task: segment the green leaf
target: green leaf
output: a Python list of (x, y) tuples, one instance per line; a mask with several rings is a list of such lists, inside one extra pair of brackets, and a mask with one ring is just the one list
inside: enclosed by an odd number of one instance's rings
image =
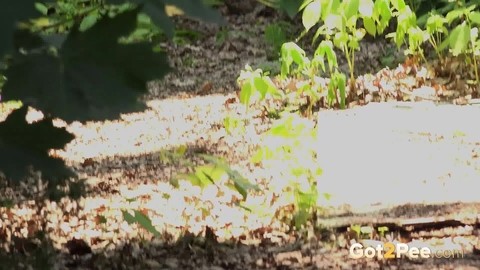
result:
[(245, 105), (248, 106), (250, 102), (251, 97), (253, 93), (253, 88), (251, 82), (245, 82), (242, 87), (239, 96), (240, 102)]
[(90, 14), (83, 19), (79, 27), (79, 30), (83, 32), (84, 31), (93, 26), (97, 21), (99, 17), (98, 13), (93, 13), (91, 14)]
[(326, 56), (329, 67), (329, 69), (332, 73), (335, 67), (338, 67), (337, 58), (335, 53), (333, 49), (333, 43), (329, 40), (323, 40), (319, 45), (316, 50), (315, 53), (316, 56), (323, 58)]
[(282, 64), (281, 71), (282, 76), (285, 76), (290, 73), (290, 69), (292, 64), (295, 63), (297, 64), (299, 69), (301, 69), (309, 60), (305, 55), (305, 51), (298, 46), (298, 45), (293, 42), (283, 43), (281, 50), (281, 60)]
[(345, 7), (344, 14), (347, 21), (358, 14), (360, 5), (360, 0), (347, 0), (343, 2), (345, 5)]
[(391, 0), (391, 3), (394, 8), (398, 11), (403, 11), (406, 6), (405, 2), (403, 1), (405, 0)]
[(8, 4), (4, 3), (0, 9), (0, 34), (3, 36), (0, 40), (0, 57), (3, 57), (4, 54), (12, 51), (13, 47), (13, 35), (16, 29), (16, 24), (18, 23), (34, 17), (34, 16), (39, 14), (35, 7), (35, 0), (24, 0), (20, 1), (9, 1)]
[(305, 127), (303, 124), (293, 125), (293, 117), (291, 116), (284, 119), (283, 119), (274, 125), (266, 134), (277, 137), (286, 138), (297, 138), (303, 131)]
[(464, 13), (465, 9), (455, 9), (447, 13), (446, 18), (449, 24), (453, 22), (456, 19), (461, 17)]
[(43, 52), (16, 56), (5, 73), (8, 79), (3, 88), (2, 97), (6, 100), (21, 100), (47, 114), (69, 121), (81, 121), (115, 119), (122, 113), (135, 112), (146, 108), (145, 104), (139, 101), (139, 96), (147, 91), (146, 83), (151, 80), (163, 77), (169, 70), (165, 53), (154, 52), (149, 44), (145, 43), (125, 44), (119, 44), (118, 39), (129, 34), (135, 29), (137, 20), (138, 10), (131, 10), (111, 18), (105, 17), (98, 21), (94, 26), (83, 32), (79, 31), (78, 26), (71, 31), (59, 51), (59, 57)]
[(123, 217), (125, 221), (129, 224), (137, 223), (142, 227), (155, 236), (159, 236), (161, 235), (159, 231), (154, 227), (150, 219), (150, 218), (145, 215), (140, 211), (136, 210), (134, 210), (134, 216), (129, 213), (128, 211), (124, 210), (122, 210)]
[(123, 217), (125, 221), (129, 224), (132, 224), (136, 222), (135, 217), (128, 212), (129, 211), (123, 210), (122, 211)]
[(315, 188), (313, 188), (313, 191), (309, 192), (303, 192), (299, 190), (297, 190), (296, 195), (296, 202), (300, 210), (306, 211), (311, 208), (311, 207), (316, 205), (318, 195)]
[(338, 14), (340, 11), (340, 7), (341, 3), (340, 0), (329, 0), (327, 1), (322, 1), (322, 13), (321, 17), (323, 21), (325, 21), (327, 16), (331, 14), (333, 14), (338, 15)]
[(195, 168), (195, 172), (194, 174), (190, 174), (186, 177), (192, 184), (200, 187), (203, 188), (210, 185), (215, 183), (220, 180), (222, 176), (226, 173), (224, 169), (217, 166), (211, 164), (207, 164), (207, 165), (198, 166)]
[(45, 15), (47, 15), (48, 11), (48, 7), (44, 4), (39, 2), (35, 2), (34, 6), (36, 7), (34, 8), (42, 14)]
[(160, 236), (160, 232), (158, 232), (154, 226), (153, 226), (151, 221), (150, 218), (141, 212), (137, 210), (134, 210), (135, 216), (135, 221), (138, 223), (145, 229), (149, 232), (156, 236)]
[(306, 224), (310, 216), (308, 212), (304, 211), (300, 211), (296, 213), (295, 213), (294, 217), (294, 221), (295, 227), (297, 230), (301, 229), (301, 226)]
[(365, 17), (363, 20), (364, 26), (367, 32), (371, 35), (375, 37), (377, 32), (377, 30), (375, 22), (371, 17)]
[(306, 31), (308, 31), (319, 21), (321, 14), (321, 5), (320, 0), (315, 0), (308, 4), (303, 11), (302, 17), (302, 21), (304, 28), (305, 26)]
[(383, 33), (383, 32), (389, 24), (390, 20), (392, 16), (392, 12), (389, 6), (389, 0), (376, 0), (374, 4), (374, 14), (379, 17), (379, 21), (377, 27), (377, 33), (379, 34)]
[(227, 173), (229, 177), (234, 183), (234, 188), (241, 194), (244, 199), (246, 199), (249, 190), (254, 190), (258, 191), (259, 189), (257, 185), (253, 184), (247, 179), (242, 176), (238, 171), (232, 169), (224, 160), (208, 155), (202, 155), (202, 158), (209, 162), (213, 164), (218, 168)]
[(53, 158), (48, 155), (49, 149), (61, 149), (75, 137), (64, 128), (53, 127), (52, 118), (45, 118), (32, 124), (28, 124), (25, 119), (26, 115), (28, 111), (28, 107), (24, 106), (10, 114), (5, 121), (0, 123), (0, 163), (0, 170), (9, 178), (16, 180), (22, 180), (27, 174), (26, 167), (31, 166), (36, 170), (41, 170), (43, 179), (56, 180), (63, 180), (69, 177), (74, 177), (75, 173), (69, 169), (61, 159)]
[(298, 65), (303, 65), (305, 62), (306, 55), (304, 50), (302, 49), (296, 44), (292, 42), (291, 42), (284, 44), (286, 47), (290, 56), (291, 56), (294, 62)]
[(349, 37), (347, 33), (345, 32), (337, 32), (334, 37), (333, 42), (336, 47), (341, 49), (343, 50), (349, 40)]
[(259, 92), (260, 92), (262, 100), (265, 96), (268, 90), (269, 86), (265, 81), (263, 77), (256, 77), (254, 78), (253, 79), (253, 83), (255, 87), (255, 89)]
[(428, 17), (426, 24), (426, 29), (429, 34), (432, 34), (436, 32), (440, 32), (441, 33), (446, 32), (446, 28), (444, 26), (447, 21), (444, 17), (435, 14)]
[(478, 25), (480, 25), (480, 12), (474, 11), (472, 13), (471, 11), (469, 18), (470, 16), (470, 20), (474, 23)]
[(454, 56), (458, 56), (460, 54), (465, 52), (468, 47), (468, 45), (470, 41), (470, 33), (471, 35), (470, 29), (466, 23), (465, 22), (460, 25), (454, 28), (451, 32), (449, 38), (449, 45), (451, 49)]

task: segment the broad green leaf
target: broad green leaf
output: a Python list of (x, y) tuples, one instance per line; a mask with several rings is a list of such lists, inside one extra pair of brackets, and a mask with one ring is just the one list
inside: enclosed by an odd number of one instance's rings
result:
[(474, 11), (472, 12), (471, 12), (469, 16), (471, 21), (476, 24), (479, 25), (480, 25), (480, 12)]
[(304, 211), (298, 211), (294, 216), (294, 221), (295, 227), (297, 230), (301, 229), (302, 225), (304, 225), (307, 223), (308, 219), (310, 216), (308, 212)]
[(105, 17), (98, 21), (94, 26), (83, 32), (78, 31), (78, 26), (72, 30), (60, 48), (58, 57), (44, 52), (16, 56), (5, 73), (8, 79), (3, 88), (2, 97), (6, 100), (21, 100), (46, 113), (63, 119), (69, 122), (77, 120), (81, 121), (115, 119), (122, 113), (135, 112), (146, 108), (145, 104), (139, 101), (139, 96), (147, 91), (146, 83), (154, 79), (162, 78), (169, 70), (165, 53), (155, 53), (148, 43), (119, 44), (118, 39), (131, 33), (136, 27), (138, 10), (131, 10), (111, 18)]
[(4, 121), (0, 123), (0, 170), (9, 178), (16, 180), (22, 180), (27, 174), (26, 167), (31, 166), (36, 170), (41, 170), (43, 179), (54, 180), (62, 180), (76, 175), (65, 165), (62, 159), (53, 158), (48, 155), (49, 149), (63, 149), (65, 145), (74, 139), (74, 136), (63, 128), (58, 128), (53, 126), (52, 119), (48, 117), (28, 125), (25, 119), (29, 107), (24, 106), (19, 109), (13, 111)]
[(132, 224), (136, 222), (135, 217), (132, 215), (127, 211), (126, 210), (122, 210), (122, 214), (124, 219), (128, 224)]
[(312, 187), (313, 191), (303, 191), (297, 190), (296, 195), (296, 202), (300, 209), (306, 211), (313, 206), (315, 206), (317, 201), (318, 195), (318, 194), (315, 187)]
[(137, 223), (142, 227), (155, 236), (160, 236), (160, 232), (154, 227), (150, 219), (140, 211), (136, 210), (134, 210), (134, 216), (129, 213), (128, 211), (124, 210), (122, 210), (122, 214), (125, 221), (129, 224)]
[(377, 23), (377, 33), (379, 34), (383, 33), (383, 32), (389, 24), (390, 20), (392, 16), (392, 12), (390, 9), (389, 4), (389, 0), (376, 0), (374, 6), (374, 13), (376, 17), (379, 17), (379, 21)]
[(291, 46), (289, 46), (290, 50), (290, 55), (291, 55), (294, 62), (298, 65), (303, 65), (305, 62), (305, 55), (306, 55), (304, 50), (294, 43), (290, 43)]
[(360, 5), (360, 0), (347, 0), (343, 2), (345, 5), (345, 7), (344, 14), (347, 21), (354, 16), (355, 16), (358, 14)]
[(250, 102), (251, 97), (253, 93), (252, 84), (249, 80), (248, 82), (245, 82), (242, 87), (239, 96), (240, 102), (245, 105), (248, 106)]
[(211, 163), (217, 168), (221, 169), (222, 171), (227, 173), (229, 177), (234, 183), (234, 189), (240, 193), (245, 200), (249, 190), (254, 190), (258, 191), (259, 189), (257, 185), (253, 184), (247, 179), (242, 176), (238, 171), (232, 169), (224, 160), (208, 155), (202, 155), (202, 158)]
[(468, 45), (470, 41), (470, 33), (471, 35), (470, 29), (466, 23), (465, 22), (460, 25), (454, 28), (450, 34), (449, 41), (450, 39), (449, 45), (452, 51), (452, 54), (455, 56), (465, 52), (468, 47)]
[(364, 26), (367, 32), (371, 35), (375, 37), (377, 32), (377, 30), (375, 22), (371, 17), (365, 17), (363, 20)]
[(406, 6), (405, 2), (403, 1), (405, 0), (391, 0), (391, 3), (394, 8), (398, 11), (403, 11)]
[(334, 68), (338, 66), (337, 59), (336, 55), (333, 49), (333, 44), (331, 41), (327, 40), (323, 40), (319, 45), (315, 51), (315, 55), (320, 57), (324, 59), (325, 55), (329, 66), (329, 70), (332, 72)]
[(444, 33), (446, 29), (444, 26), (447, 21), (447, 20), (443, 17), (439, 15), (436, 14), (429, 16), (426, 23), (426, 29), (429, 34), (432, 34), (436, 32)]
[(195, 173), (188, 178), (192, 183), (193, 184), (199, 186), (203, 188), (210, 185), (215, 183), (220, 180), (222, 176), (226, 173), (224, 169), (217, 166), (210, 164), (206, 164), (208, 165), (197, 166), (195, 169)]
[(149, 232), (156, 236), (160, 236), (160, 232), (153, 226), (151, 221), (149, 217), (148, 217), (140, 211), (136, 210), (134, 210), (135, 216), (135, 221), (141, 225), (141, 226)]
[(36, 7), (34, 8), (42, 14), (45, 15), (47, 15), (48, 11), (48, 7), (44, 4), (39, 2), (35, 2), (34, 6)]
[(339, 15), (340, 11), (340, 7), (341, 3), (340, 0), (329, 0), (325, 1), (322, 1), (322, 15), (321, 17), (323, 21), (325, 21), (327, 16), (332, 14), (337, 15)]
[(281, 52), (281, 58), (282, 66), (281, 68), (282, 76), (285, 76), (289, 74), (291, 65), (295, 62), (299, 67), (303, 66), (308, 59), (307, 59), (305, 55), (305, 51), (293, 42), (287, 42), (282, 45)]
[(306, 31), (308, 31), (319, 21), (321, 14), (321, 5), (320, 0), (315, 0), (307, 5), (303, 11), (302, 17), (302, 21), (304, 28), (305, 26)]
[(387, 0), (376, 0), (374, 4), (374, 9), (382, 18), (383, 19), (389, 21), (392, 16), (392, 13), (389, 7), (389, 1)]
[(99, 14), (97, 13), (94, 13), (90, 14), (83, 19), (79, 27), (80, 32), (81, 31), (84, 31), (93, 26), (97, 21), (99, 17)]
[(10, 1), (4, 3), (0, 9), (0, 34), (2, 35), (0, 41), (0, 57), (3, 57), (5, 53), (10, 53), (13, 49), (13, 35), (16, 29), (16, 24), (20, 22), (24, 21), (40, 14), (35, 7), (35, 0), (21, 0), (17, 1)]
[(277, 122), (266, 134), (277, 137), (288, 138), (297, 138), (303, 131), (305, 127), (303, 124), (300, 124), (293, 126), (293, 117), (291, 116), (287, 118)]
[(261, 98), (264, 99), (269, 87), (269, 86), (265, 81), (263, 77), (256, 77), (253, 79), (253, 83), (254, 85), (256, 90), (261, 94)]
[(447, 13), (446, 18), (449, 24), (453, 22), (456, 19), (461, 17), (464, 13), (465, 9), (455, 9)]
[(342, 49), (343, 51), (345, 45), (346, 47), (347, 45), (348, 40), (349, 42), (349, 37), (347, 33), (343, 32), (337, 32), (334, 37), (333, 42), (336, 47)]

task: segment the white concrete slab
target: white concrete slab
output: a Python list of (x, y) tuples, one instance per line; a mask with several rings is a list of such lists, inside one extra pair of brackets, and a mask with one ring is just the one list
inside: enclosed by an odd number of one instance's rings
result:
[(319, 115), (319, 134), (318, 155), (324, 170), (324, 175), (319, 181), (319, 191), (332, 194), (330, 201), (320, 200), (321, 205), (334, 206), (349, 205), (354, 212), (361, 212), (410, 203), (470, 202), (480, 201), (480, 160), (474, 157), (475, 152), (480, 153), (480, 106), (435, 105), (431, 103), (376, 103), (362, 107), (341, 111), (322, 111)]

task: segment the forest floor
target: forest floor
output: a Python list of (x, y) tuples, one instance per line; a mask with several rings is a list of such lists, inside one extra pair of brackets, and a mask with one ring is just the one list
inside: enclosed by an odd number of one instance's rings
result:
[[(467, 119), (480, 117), (480, 107), (474, 104), (463, 106), (432, 101), (431, 88), (418, 85), (423, 78), (420, 71), (413, 74), (405, 64), (384, 69), (385, 58), (398, 58), (386, 41), (366, 40), (357, 56), (356, 74), (361, 74), (357, 81), (361, 94), (349, 101), (350, 108), (343, 111), (321, 109), (311, 122), (319, 125), (319, 137), (311, 145), (318, 153), (324, 174), (318, 180), (319, 191), (331, 194), (330, 200), (320, 201), (323, 210), (310, 225), (299, 231), (292, 231), (289, 226), (268, 216), (253, 215), (231, 203), (239, 196), (228, 189), (213, 185), (203, 191), (183, 180), (176, 189), (170, 183), (174, 174), (188, 172), (192, 168), (179, 161), (170, 165), (160, 158), (160, 152), (187, 145), (185, 159), (195, 164), (200, 163), (199, 153), (221, 156), (247, 179), (258, 182), (266, 179), (281, 181), (275, 168), (267, 169), (252, 165), (249, 159), (262, 141), (262, 132), (272, 125), (262, 118), (262, 108), (255, 108), (247, 113), (238, 102), (236, 79), (246, 64), (276, 71), (279, 63), (269, 59), (262, 32), (267, 24), (281, 20), (280, 16), (267, 9), (257, 7), (241, 15), (225, 14), (230, 25), (219, 34), (214, 26), (179, 20), (179, 26), (196, 30), (172, 43), (164, 44), (176, 70), (162, 81), (153, 83), (147, 101), (149, 109), (143, 112), (125, 115), (117, 121), (73, 123), (66, 128), (78, 137), (63, 150), (53, 153), (65, 159), (87, 182), (87, 194), (78, 200), (65, 198), (58, 202), (40, 199), (43, 185), (37, 177), (17, 190), (1, 185), (2, 202), (5, 198), (13, 200), (13, 206), (0, 208), (1, 269), (333, 269), (480, 269), (479, 183), (480, 128)], [(353, 241), (372, 246), (390, 241), (458, 253), (461, 257), (437, 259), (351, 259), (348, 253)], [(150, 218), (160, 234), (155, 236), (124, 220), (121, 210), (139, 210)], [(223, 125), (225, 117), (233, 115), (252, 119), (243, 133), (228, 134)], [(469, 103), (472, 97), (468, 92), (450, 94), (452, 103)], [(424, 96), (417, 102), (397, 102), (407, 96), (405, 92)], [(385, 235), (375, 234), (376, 228), (389, 227)], [(352, 232), (355, 226), (361, 226), (362, 238)], [(382, 91), (372, 91), (373, 85), (383, 85)], [(370, 104), (363, 104), (366, 96), (370, 96)], [(399, 80), (403, 90), (396, 91)], [(31, 118), (40, 117), (32, 111)], [(251, 196), (253, 201), (262, 197)]]

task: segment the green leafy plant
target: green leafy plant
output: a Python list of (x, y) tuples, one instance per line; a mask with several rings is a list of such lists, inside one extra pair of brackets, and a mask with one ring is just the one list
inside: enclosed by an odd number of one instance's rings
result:
[(225, 129), (227, 132), (227, 134), (232, 135), (232, 134), (237, 132), (240, 134), (244, 134), (246, 130), (245, 127), (245, 120), (239, 118), (234, 116), (229, 116), (225, 117), (223, 122)]
[(448, 30), (446, 27), (447, 19), (442, 16), (436, 14), (432, 14), (432, 15), (428, 17), (426, 24), (426, 31), (428, 35), (428, 40), (434, 49), (442, 65), (444, 61), (444, 57), (442, 51), (440, 50), (440, 46), (442, 42), (448, 34)]
[(194, 185), (204, 188), (210, 185), (216, 185), (221, 182), (225, 184), (228, 187), (240, 193), (244, 199), (246, 199), (249, 191), (252, 190), (258, 190), (258, 186), (252, 183), (241, 175), (238, 171), (232, 169), (224, 159), (208, 155), (201, 155), (199, 156), (208, 163), (204, 165), (193, 166), (193, 172), (186, 174), (180, 174), (175, 177), (177, 179), (182, 179), (190, 181)]
[[(363, 38), (367, 32), (374, 36), (384, 31), (388, 23), (391, 16), (388, 1), (379, 0), (374, 3), (372, 0), (349, 0), (345, 1), (335, 0), (313, 0), (307, 1), (301, 6), (302, 12), (302, 22), (305, 30), (301, 37), (316, 25), (322, 23), (318, 28), (314, 36), (313, 43), (322, 35), (324, 39), (333, 41), (333, 44), (345, 54), (350, 72), (350, 91), (354, 90), (355, 86), (355, 78), (354, 74), (355, 62), (355, 52), (360, 48), (359, 43)], [(359, 27), (358, 21), (362, 19), (364, 27)]]
[(280, 92), (267, 74), (266, 74), (260, 69), (253, 70), (249, 65), (246, 65), (244, 70), (242, 70), (240, 75), (237, 80), (237, 83), (241, 86), (240, 95), (239, 93), (240, 102), (245, 105), (247, 110), (251, 104), (252, 98), (257, 98), (258, 101), (265, 99), (268, 95), (274, 97), (281, 97), (282, 93)]
[[(311, 116), (314, 105), (323, 97), (325, 97), (327, 105), (332, 106), (338, 103), (342, 109), (345, 108), (346, 93), (345, 88), (346, 81), (345, 76), (338, 71), (338, 64), (336, 55), (333, 49), (333, 43), (328, 40), (323, 40), (317, 47), (312, 60), (307, 57), (304, 51), (299, 46), (292, 42), (286, 43), (282, 46), (281, 55), (281, 76), (285, 78), (288, 74), (304, 79), (304, 82), (298, 87), (297, 92), (299, 96), (306, 95), (307, 101), (306, 116)], [(330, 84), (327, 89), (323, 89), (323, 86), (319, 84), (317, 78), (322, 72), (331, 76)]]
[[(264, 140), (267, 144), (257, 150), (256, 154), (252, 156), (251, 161), (256, 164), (261, 164), (267, 168), (271, 166), (275, 166), (276, 170), (280, 170), (283, 175), (282, 179), (288, 180), (280, 183), (280, 179), (270, 184), (270, 189), (276, 193), (281, 193), (284, 198), (293, 204), (295, 212), (292, 220), (295, 226), (299, 228), (306, 223), (316, 210), (316, 205), (319, 194), (317, 187), (317, 179), (323, 173), (316, 160), (316, 154), (308, 147), (310, 140), (316, 139), (316, 129), (309, 127), (303, 122), (296, 123), (295, 119), (299, 119), (298, 115), (287, 114), (281, 119), (277, 120), (271, 128), (264, 135)], [(282, 169), (277, 168), (280, 161), (281, 163)]]
[[(478, 85), (480, 82), (478, 61), (480, 53), (478, 31), (480, 23), (480, 12), (476, 11), (476, 5), (464, 6), (459, 3), (450, 11), (444, 16), (433, 13), (429, 14), (426, 20), (425, 30), (422, 30), (418, 25), (415, 13), (402, 1), (394, 1), (393, 6), (394, 14), (397, 18), (397, 27), (396, 32), (386, 35), (394, 40), (399, 48), (404, 43), (408, 45), (405, 53), (415, 57), (412, 59), (421, 58), (427, 65), (428, 63), (423, 51), (424, 44), (427, 40), (433, 48), (442, 65), (445, 61), (445, 56), (444, 52), (447, 48), (450, 54), (454, 57), (465, 54), (466, 64), (471, 66), (474, 74), (474, 81), (471, 83)], [(478, 90), (480, 93), (480, 86)]]
[(475, 10), (476, 6), (474, 5), (470, 5), (472, 6), (459, 8), (451, 11), (446, 15), (446, 19), (449, 25), (456, 23), (457, 25), (453, 28), (448, 36), (440, 46), (440, 50), (448, 46), (453, 56), (457, 56), (461, 54), (465, 54), (470, 55), (471, 62), (467, 63), (472, 65), (474, 71), (475, 81), (479, 95), (480, 93), (480, 86), (479, 66), (478, 62), (480, 59), (480, 40), (479, 36), (480, 18), (480, 12)]
[(385, 237), (386, 233), (390, 230), (389, 229), (387, 226), (381, 226), (377, 228), (377, 230), (379, 233), (381, 237)]

